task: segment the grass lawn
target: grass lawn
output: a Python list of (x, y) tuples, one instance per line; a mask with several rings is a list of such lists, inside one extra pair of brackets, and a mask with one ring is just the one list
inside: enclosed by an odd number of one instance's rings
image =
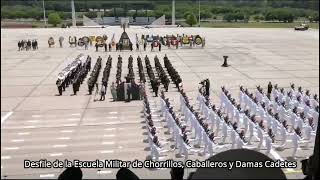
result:
[[(301, 23), (261, 23), (257, 22), (249, 23), (241, 23), (229, 22), (231, 23), (223, 22), (213, 23), (203, 22), (202, 24), (201, 22), (201, 27), (205, 27), (224, 28), (293, 28), (298, 25)], [(309, 27), (315, 29), (319, 29), (319, 23), (306, 23), (309, 24)]]

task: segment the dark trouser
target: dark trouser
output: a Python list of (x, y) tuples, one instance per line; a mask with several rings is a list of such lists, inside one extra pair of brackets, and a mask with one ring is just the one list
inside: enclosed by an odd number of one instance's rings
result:
[(206, 89), (206, 96), (209, 96), (210, 93), (209, 89)]
[(89, 92), (90, 96), (91, 95), (93, 90), (93, 86), (88, 86)]
[(155, 88), (155, 96), (158, 97), (158, 88)]
[(62, 86), (58, 86), (59, 95), (61, 96), (62, 94)]
[(167, 93), (168, 91), (168, 86), (170, 85), (166, 84), (165, 85), (165, 89)]
[(73, 87), (73, 90), (75, 96), (77, 92), (76, 87)]

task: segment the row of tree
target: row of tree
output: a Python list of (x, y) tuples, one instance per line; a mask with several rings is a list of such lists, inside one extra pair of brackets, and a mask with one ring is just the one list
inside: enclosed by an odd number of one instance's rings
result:
[[(201, 13), (200, 15), (202, 19), (215, 19), (218, 17), (223, 17), (223, 20), (230, 22), (237, 21), (247, 21), (251, 19), (258, 21), (262, 20), (271, 21), (292, 22), (296, 19), (302, 17), (309, 19), (312, 22), (319, 22), (319, 12), (311, 9), (291, 8), (288, 7), (284, 8), (274, 8), (271, 6), (258, 6), (262, 2), (250, 3), (245, 6), (241, 6), (241, 2), (236, 8), (224, 1), (225, 6), (213, 6), (212, 2), (208, 4), (206, 3), (201, 4)], [(128, 10), (130, 6), (120, 7), (115, 7), (103, 13), (103, 16), (118, 16), (116, 17), (130, 16), (134, 17), (139, 16), (150, 16), (159, 17), (165, 14), (167, 18), (171, 18), (171, 4), (158, 2), (160, 4), (154, 7), (147, 3), (146, 9)], [(5, 2), (5, 6), (1, 6), (1, 18), (9, 19), (24, 18), (32, 18), (38, 20), (43, 19), (43, 11), (41, 6), (33, 4), (29, 6), (25, 5), (11, 5)], [(66, 20), (71, 18), (70, 6), (69, 2), (61, 1), (54, 2), (48, 1), (46, 8), (50, 2), (53, 7), (46, 9), (46, 17), (53, 13), (57, 13), (62, 20)], [(182, 3), (178, 1), (176, 3), (176, 18), (181, 19), (187, 19), (188, 15), (193, 14), (197, 20), (198, 18), (198, 7), (197, 3)], [(84, 14), (90, 18), (94, 18), (97, 17), (97, 12), (88, 11), (86, 12), (80, 13), (79, 18)], [(272, 3), (275, 7), (275, 4), (279, 4), (277, 1), (267, 0), (267, 3)], [(230, 0), (231, 4), (235, 4), (236, 2)], [(133, 7), (138, 8), (139, 4)], [(301, 3), (302, 1), (298, 1), (295, 3)], [(111, 3), (107, 1), (106, 4)], [(154, 8), (151, 10), (147, 8), (149, 8)]]

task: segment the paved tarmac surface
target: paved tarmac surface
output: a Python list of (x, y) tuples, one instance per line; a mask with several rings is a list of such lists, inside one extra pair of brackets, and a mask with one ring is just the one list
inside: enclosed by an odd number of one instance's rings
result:
[[(92, 56), (92, 68), (98, 56), (103, 57), (102, 71), (109, 53), (113, 58), (113, 64), (108, 84), (115, 80), (117, 58), (119, 54), (123, 57), (122, 78), (127, 74), (128, 56), (132, 54), (135, 61), (138, 55), (142, 57), (149, 55), (153, 67), (153, 58), (156, 54), (164, 67), (162, 58), (166, 54), (183, 79), (184, 88), (190, 98), (192, 103), (196, 103), (198, 83), (205, 78), (210, 78), (213, 93), (213, 102), (219, 104), (218, 95), (223, 84), (235, 98), (238, 94), (240, 84), (253, 92), (258, 84), (266, 89), (267, 82), (278, 83), (279, 87), (290, 87), (290, 82), (309, 90), (313, 93), (319, 93), (319, 30), (312, 30), (300, 32), (289, 29), (236, 29), (190, 28), (162, 28), (147, 29), (139, 27), (131, 27), (126, 30), (133, 43), (135, 43), (135, 34), (152, 34), (156, 35), (175, 34), (199, 34), (206, 37), (206, 45), (204, 49), (198, 47), (191, 49), (187, 47), (176, 50), (163, 47), (161, 53), (156, 50), (150, 53), (150, 47), (145, 51), (104, 52), (101, 48), (98, 53), (93, 46), (86, 50), (82, 47), (70, 48), (67, 40), (69, 35), (81, 36), (98, 35), (106, 34), (110, 38), (114, 32), (117, 40), (121, 37), (122, 30), (118, 27), (107, 28), (53, 29), (1, 29), (1, 178), (57, 178), (63, 169), (44, 168), (40, 169), (23, 168), (25, 159), (33, 160), (46, 159), (51, 161), (68, 159), (93, 160), (99, 159), (144, 160), (149, 157), (148, 144), (144, 140), (146, 138), (142, 114), (141, 112), (143, 105), (141, 101), (123, 102), (112, 102), (110, 90), (108, 86), (106, 101), (94, 101), (95, 97), (87, 94), (87, 78), (81, 86), (77, 96), (72, 96), (72, 87), (67, 88), (62, 96), (56, 96), (58, 90), (55, 84), (58, 73), (81, 52)], [(115, 178), (117, 169), (83, 169), (84, 178)], [(177, 158), (170, 146), (174, 143), (167, 140), (170, 136), (165, 133), (165, 123), (160, 121), (155, 124), (159, 129), (161, 142), (170, 142), (165, 147), (168, 151), (163, 159), (183, 160), (183, 158)], [(140, 178), (170, 178), (169, 169), (154, 170), (144, 169), (132, 169)], [(39, 51), (18, 51), (17, 42), (22, 39), (38, 39)], [(179, 108), (178, 93), (171, 83), (167, 94), (178, 113)], [(159, 98), (150, 98), (155, 120), (162, 120), (159, 116), (160, 103)], [(284, 170), (288, 178), (301, 178), (300, 163), (296, 169)], [(276, 152), (283, 160), (290, 159), (289, 155), (292, 151), (290, 142), (285, 150)], [(313, 143), (310, 150), (298, 150), (298, 161), (312, 155)], [(223, 55), (228, 55), (230, 67), (222, 69)], [(48, 48), (47, 40), (50, 36), (54, 37), (56, 44), (54, 48)], [(59, 48), (58, 39), (61, 35), (65, 37), (64, 48)], [(203, 160), (207, 158), (196, 153), (188, 158)], [(138, 64), (134, 61), (135, 76), (138, 80)], [(229, 143), (216, 152), (228, 149)], [(186, 177), (194, 169), (187, 169), (185, 173)], [(98, 83), (102, 79), (100, 72)], [(147, 93), (152, 96), (151, 89)]]

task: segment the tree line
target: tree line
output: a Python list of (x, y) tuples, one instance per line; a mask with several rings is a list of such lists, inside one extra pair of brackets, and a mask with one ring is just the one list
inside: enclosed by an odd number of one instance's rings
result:
[[(201, 19), (215, 19), (219, 18), (227, 22), (248, 21), (250, 20), (259, 21), (263, 20), (268, 21), (293, 22), (296, 18), (304, 18), (309, 20), (312, 22), (319, 22), (319, 0), (280, 0), (207, 0), (201, 0), (200, 5), (201, 12), (200, 15)], [(75, 6), (76, 12), (83, 12), (80, 16), (84, 14), (90, 18), (94, 18), (97, 17), (97, 12), (88, 11), (91, 9), (109, 9), (103, 12), (103, 16), (114, 16), (119, 17), (130, 16), (134, 17), (143, 16), (150, 16), (159, 17), (163, 15), (167, 18), (171, 18), (171, 1), (162, 0), (158, 1), (145, 0), (135, 1), (120, 1), (118, 2), (109, 0), (99, 1), (75, 1)], [(15, 1), (9, 0), (1, 0), (1, 19), (32, 18), (38, 20), (43, 19), (42, 1), (36, 0)], [(198, 19), (198, 0), (192, 0), (184, 1), (176, 0), (176, 18), (181, 19)], [(51, 13), (56, 13), (63, 20), (71, 19), (71, 8), (70, 1), (54, 0), (56, 1), (45, 1), (46, 14), (47, 18)]]

